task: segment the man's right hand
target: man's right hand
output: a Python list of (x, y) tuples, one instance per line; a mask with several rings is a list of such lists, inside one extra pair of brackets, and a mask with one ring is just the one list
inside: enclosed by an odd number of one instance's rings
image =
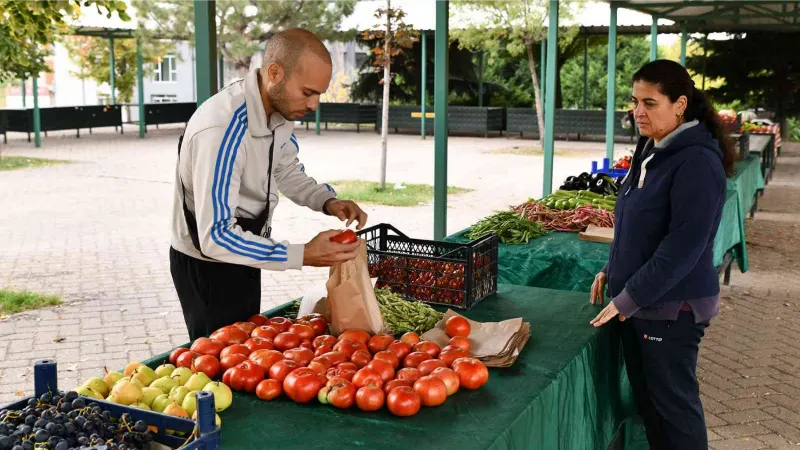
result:
[(598, 304), (602, 305), (604, 303), (605, 291), (607, 280), (607, 275), (603, 272), (599, 272), (596, 276), (591, 289), (590, 302), (592, 304)]
[(303, 266), (325, 267), (329, 267), (335, 264), (351, 260), (355, 258), (358, 254), (361, 241), (359, 240), (350, 244), (344, 244), (333, 242), (330, 239), (341, 232), (341, 230), (329, 230), (319, 234), (306, 244), (304, 249)]

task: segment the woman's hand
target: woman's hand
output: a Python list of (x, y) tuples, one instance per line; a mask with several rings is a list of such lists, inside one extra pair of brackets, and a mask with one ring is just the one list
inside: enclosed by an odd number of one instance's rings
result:
[(590, 304), (598, 304), (602, 305), (604, 302), (605, 291), (607, 279), (605, 272), (601, 272), (596, 275), (591, 289), (590, 300)]
[(601, 326), (619, 314), (620, 321), (626, 320), (625, 316), (619, 313), (619, 311), (616, 306), (612, 301), (589, 323), (597, 328)]

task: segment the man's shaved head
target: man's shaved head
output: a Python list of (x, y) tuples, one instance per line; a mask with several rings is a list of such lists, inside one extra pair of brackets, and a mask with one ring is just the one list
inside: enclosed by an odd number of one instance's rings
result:
[(267, 44), (263, 55), (262, 70), (266, 70), (270, 64), (275, 63), (281, 66), (285, 73), (286, 78), (289, 78), (297, 66), (297, 64), (303, 54), (307, 52), (318, 58), (323, 62), (330, 66), (332, 65), (330, 54), (322, 41), (313, 33), (304, 29), (296, 28), (279, 32), (270, 39)]

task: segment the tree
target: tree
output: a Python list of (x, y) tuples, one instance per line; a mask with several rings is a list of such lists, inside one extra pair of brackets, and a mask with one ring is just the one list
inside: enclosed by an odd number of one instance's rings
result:
[(370, 50), (375, 56), (376, 71), (383, 70), (383, 76), (380, 82), (383, 86), (381, 141), (381, 163), (380, 190), (385, 189), (387, 156), (388, 130), (388, 120), (390, 97), (390, 88), (392, 80), (391, 67), (392, 59), (403, 53), (403, 49), (411, 48), (418, 38), (418, 32), (404, 23), (405, 12), (399, 8), (393, 8), (390, 0), (386, 0), (386, 8), (376, 10), (375, 17), (384, 20), (381, 24), (376, 24), (373, 29), (363, 31), (362, 36), (366, 39), (374, 40), (378, 44)]
[[(458, 7), (457, 11), (470, 14), (481, 14), (485, 18), (483, 22), (473, 22), (470, 26), (452, 31), (453, 38), (457, 38), (461, 46), (477, 50), (481, 49), (487, 51), (493, 57), (503, 46), (513, 58), (526, 54), (534, 95), (534, 101), (540, 130), (544, 130), (544, 119), (536, 59), (534, 46), (546, 38), (546, 28), (548, 16), (549, 2), (545, 0), (524, 0), (516, 1), (494, 0), (489, 1), (479, 0), (471, 0), (457, 3)], [(559, 17), (562, 21), (570, 19), (576, 9), (582, 7), (582, 2), (560, 2)], [(577, 32), (577, 27), (573, 26), (566, 29), (559, 29), (559, 47), (571, 42)], [(543, 133), (540, 133), (540, 140), (543, 141)]]
[[(286, 0), (259, 2), (248, 0), (218, 0), (216, 3), (217, 43), (225, 60), (234, 62), (236, 70), (243, 75), (249, 70), (253, 56), (262, 51), (264, 44), (276, 33), (286, 29), (298, 27), (309, 29), (323, 40), (345, 40), (352, 37), (353, 33), (339, 30), (342, 19), (353, 13), (356, 0), (346, 0), (333, 2), (306, 0)], [(187, 40), (193, 43), (194, 29), (194, 2), (182, 0), (134, 0), (133, 3), (137, 10), (140, 22), (146, 33), (151, 36), (174, 40)]]
[[(779, 120), (800, 113), (800, 43), (800, 33), (774, 33), (768, 32), (749, 32), (745, 35), (737, 35), (727, 40), (707, 40), (707, 49), (708, 53), (705, 72), (709, 78), (724, 78), (725, 83), (717, 87), (707, 88), (709, 94), (715, 102), (730, 102), (740, 100), (747, 104), (774, 110)], [(696, 74), (702, 74), (704, 62), (703, 52), (697, 55), (687, 58), (687, 67)]]
[[(110, 47), (108, 39), (82, 36), (73, 36), (69, 39), (65, 39), (64, 44), (73, 60), (81, 70), (72, 74), (81, 79), (91, 79), (100, 84), (110, 82)], [(120, 39), (114, 41), (115, 75), (115, 88), (118, 93), (117, 100), (121, 103), (131, 103), (137, 80), (137, 47), (135, 39)], [(163, 41), (149, 41), (142, 49), (145, 76), (152, 73), (152, 64), (156, 63), (172, 49), (173, 45)]]
[(131, 20), (126, 11), (126, 2), (119, 0), (70, 0), (48, 1), (24, 1), (0, 0), (0, 62), (0, 81), (12, 78), (28, 78), (50, 70), (45, 64), (45, 57), (49, 55), (52, 45), (60, 35), (67, 33), (69, 29), (68, 21), (79, 17), (81, 9), (94, 5), (98, 12), (110, 18), (115, 11), (122, 20)]
[[(632, 76), (640, 68), (649, 62), (649, 42), (642, 36), (619, 36), (617, 42), (616, 89), (615, 102), (616, 109), (627, 109), (631, 101)], [(588, 109), (606, 109), (606, 89), (608, 78), (608, 37), (590, 37), (588, 68)], [(562, 72), (562, 85), (565, 108), (583, 108), (584, 84), (583, 80), (584, 64), (582, 57), (574, 57), (565, 63)]]

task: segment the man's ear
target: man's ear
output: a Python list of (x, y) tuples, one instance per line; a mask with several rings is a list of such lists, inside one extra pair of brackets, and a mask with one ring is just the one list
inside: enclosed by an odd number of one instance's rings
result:
[(284, 80), (285, 74), (284, 69), (279, 65), (275, 63), (272, 63), (267, 66), (266, 74), (267, 72), (267, 77), (268, 81), (274, 84), (277, 84)]

